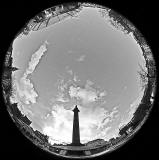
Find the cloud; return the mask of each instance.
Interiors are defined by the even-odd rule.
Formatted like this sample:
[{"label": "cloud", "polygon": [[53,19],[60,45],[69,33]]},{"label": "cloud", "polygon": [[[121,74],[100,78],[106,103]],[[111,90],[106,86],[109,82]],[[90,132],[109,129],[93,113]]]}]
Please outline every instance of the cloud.
[{"label": "cloud", "polygon": [[141,91],[138,96],[130,105],[128,109],[125,114],[126,117],[125,118],[121,117],[121,121],[119,125],[119,128],[125,125],[129,122],[130,122],[130,121],[133,117],[133,115],[137,108],[141,102],[144,92],[145,91]]},{"label": "cloud", "polygon": [[65,98],[64,95],[60,94],[59,94],[56,99],[56,101],[63,102],[63,103],[68,102],[69,102],[69,99]]},{"label": "cloud", "polygon": [[[63,109],[65,108],[63,107],[58,105],[56,109],[52,113],[52,114],[54,118],[54,122],[51,126],[50,124],[45,126],[43,129],[43,133],[48,135],[50,138],[51,143],[64,143],[62,142],[71,143],[72,141],[72,137],[73,119],[73,112],[70,110]],[[80,133],[81,141],[82,143],[86,141],[88,141],[94,137],[96,132],[94,132],[102,119],[103,115],[103,109],[99,109],[98,112],[94,112],[93,114],[87,114],[87,115],[79,113],[80,129]]]},{"label": "cloud", "polygon": [[[80,110],[81,112],[79,113],[80,121],[80,127],[81,135],[82,139],[80,139],[84,141],[88,140],[88,141],[94,138],[94,137],[99,131],[100,126],[103,120],[106,115],[105,114],[105,109],[103,108],[96,108],[95,110],[91,110],[90,108],[88,109],[83,107],[82,106]],[[105,121],[105,125],[107,123],[109,123]]]},{"label": "cloud", "polygon": [[85,88],[76,87],[72,86],[70,86],[69,90],[69,94],[71,98],[76,98],[78,100],[82,100],[83,104],[85,104],[97,101],[98,100],[106,95],[106,91],[101,92],[97,91],[94,89],[88,84],[85,87]]},{"label": "cloud", "polygon": [[[81,142],[83,143],[87,142],[96,138],[101,138],[101,135],[106,137],[106,133],[110,128],[111,127],[107,124],[111,122],[111,120],[115,118],[115,113],[117,112],[117,108],[112,109],[112,113],[105,110],[105,108],[99,107],[97,107],[93,110],[84,106],[78,106],[79,110],[80,110],[79,115],[80,135]],[[57,105],[57,104],[53,106],[52,111],[52,115],[51,115],[53,120],[49,123],[46,121],[43,128],[43,133],[49,136],[49,141],[51,144],[58,143],[71,143],[72,141],[73,118],[73,112],[74,111],[65,109],[64,105]]]},{"label": "cloud", "polygon": [[54,105],[53,108],[52,112],[52,116],[54,120],[52,124],[48,123],[46,123],[43,129],[43,133],[49,136],[52,143],[57,143],[57,140],[60,143],[64,142],[69,143],[72,141],[72,132],[73,116],[73,112],[70,110],[68,110],[64,109],[63,105]]},{"label": "cloud", "polygon": [[86,55],[82,55],[76,60],[79,62],[81,62],[85,60]]},{"label": "cloud", "polygon": [[74,88],[76,87],[71,86],[69,92],[71,98],[75,98],[80,99],[84,102],[82,103],[87,103],[92,102],[96,100],[97,96],[95,92],[89,91],[85,89],[81,89],[80,87]]},{"label": "cloud", "polygon": [[47,44],[49,44],[46,40],[43,45],[41,45],[39,49],[32,55],[31,60],[29,63],[29,66],[26,70],[25,74],[28,75],[32,73],[33,73],[33,72],[39,63],[40,60],[44,54],[47,50],[47,46],[46,48]]},{"label": "cloud", "polygon": [[144,91],[141,91],[136,99],[135,101],[134,99],[134,102],[130,104],[129,111],[128,110],[129,117],[133,117],[133,114],[136,110],[138,106],[141,102],[142,98],[144,94]]},{"label": "cloud", "polygon": [[[75,103],[72,103],[72,101],[77,100],[82,103],[78,103],[78,107],[80,111],[79,113],[80,137],[82,143],[84,143],[94,139],[95,137],[100,138],[101,132],[101,131],[105,130],[108,126],[107,125],[114,117],[116,113],[117,108],[114,108],[111,113],[110,111],[109,114],[101,104],[104,102],[102,98],[106,95],[106,91],[101,90],[93,88],[94,84],[91,80],[87,80],[85,86],[82,88],[77,85],[70,85],[70,83],[64,83],[64,80],[60,80],[58,84],[59,93],[57,97],[55,99],[54,104],[52,108],[52,115],[54,120],[53,123],[49,124],[47,123],[44,125],[43,132],[49,136],[50,136],[49,140],[51,144],[56,143],[71,143],[72,141],[73,118],[73,113],[72,109],[73,109]],[[69,102],[65,103],[64,98],[70,99],[69,100]],[[59,100],[64,103],[55,102],[58,100]],[[72,107],[67,107],[68,103]],[[67,95],[66,97],[63,95]],[[93,102],[98,102],[96,103]]]},{"label": "cloud", "polygon": [[73,80],[76,82],[81,80],[78,79],[78,76],[75,74],[77,73],[74,73],[72,69],[68,68],[70,67],[68,66],[65,67],[67,73],[71,76],[73,76]]},{"label": "cloud", "polygon": [[73,75],[73,73],[72,69],[68,68],[70,67],[68,66],[65,67],[67,73],[71,75]]},{"label": "cloud", "polygon": [[36,99],[38,96],[38,95],[35,90],[33,86],[33,85],[29,79],[25,79],[24,77],[22,78],[21,79],[21,84],[23,85],[23,89],[21,89],[18,87],[19,96],[22,97],[23,97],[24,103],[29,104],[31,103],[29,102],[34,103],[36,103]]},{"label": "cloud", "polygon": [[35,91],[33,83],[27,78],[30,73],[31,75],[39,63],[40,61],[40,60],[44,54],[47,50],[46,46],[48,43],[46,40],[42,46],[40,46],[40,47],[32,56],[27,68],[22,77],[20,80],[20,86],[19,84],[17,92],[19,93],[19,97],[21,97],[25,104],[36,103],[36,98],[38,97],[38,93]]}]

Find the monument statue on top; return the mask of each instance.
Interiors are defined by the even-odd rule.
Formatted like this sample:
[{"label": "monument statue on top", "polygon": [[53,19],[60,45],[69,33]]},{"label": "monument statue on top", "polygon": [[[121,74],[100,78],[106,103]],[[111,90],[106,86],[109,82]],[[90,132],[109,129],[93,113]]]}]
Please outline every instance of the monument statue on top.
[{"label": "monument statue on top", "polygon": [[71,145],[74,146],[82,146],[82,144],[80,142],[80,134],[79,123],[79,119],[78,112],[80,112],[78,108],[77,109],[77,104],[73,110],[74,114],[73,123],[73,128],[72,137],[72,141]]}]

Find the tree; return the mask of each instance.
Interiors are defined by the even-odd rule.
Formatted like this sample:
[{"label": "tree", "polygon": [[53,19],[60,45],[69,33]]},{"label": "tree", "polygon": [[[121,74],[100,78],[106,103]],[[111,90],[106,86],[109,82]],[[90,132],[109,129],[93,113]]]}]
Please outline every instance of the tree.
[{"label": "tree", "polygon": [[142,90],[145,88],[148,82],[148,72],[139,64],[140,71],[139,69],[138,73],[141,81],[141,84]]}]

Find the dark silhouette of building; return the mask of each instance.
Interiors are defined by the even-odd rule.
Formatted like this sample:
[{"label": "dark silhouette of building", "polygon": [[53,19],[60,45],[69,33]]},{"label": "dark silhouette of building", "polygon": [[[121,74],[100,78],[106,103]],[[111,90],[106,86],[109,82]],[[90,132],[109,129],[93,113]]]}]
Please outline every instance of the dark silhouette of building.
[{"label": "dark silhouette of building", "polygon": [[77,104],[73,110],[74,114],[73,123],[73,130],[72,137],[72,141],[71,145],[76,146],[81,146],[82,144],[80,142],[80,137],[79,122],[79,114],[78,116],[79,109],[77,108]]}]

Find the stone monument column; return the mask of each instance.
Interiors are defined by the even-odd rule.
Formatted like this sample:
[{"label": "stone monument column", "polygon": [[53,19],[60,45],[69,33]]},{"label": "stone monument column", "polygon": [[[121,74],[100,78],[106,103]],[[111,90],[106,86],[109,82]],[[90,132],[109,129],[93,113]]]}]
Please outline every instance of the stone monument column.
[{"label": "stone monument column", "polygon": [[74,114],[73,122],[73,126],[72,141],[72,145],[77,146],[83,145],[80,143],[80,135],[79,122],[79,118],[78,114],[79,110],[77,107],[77,104],[73,110]]}]

